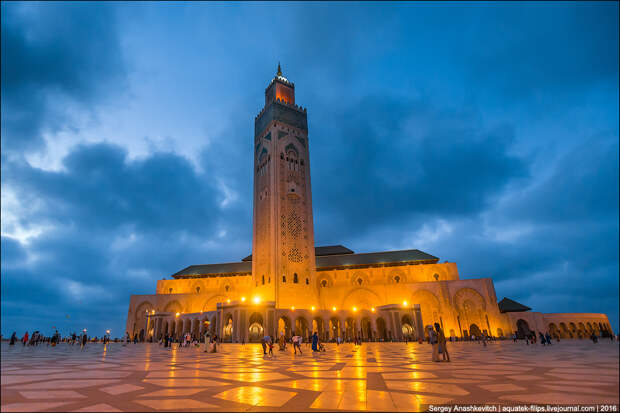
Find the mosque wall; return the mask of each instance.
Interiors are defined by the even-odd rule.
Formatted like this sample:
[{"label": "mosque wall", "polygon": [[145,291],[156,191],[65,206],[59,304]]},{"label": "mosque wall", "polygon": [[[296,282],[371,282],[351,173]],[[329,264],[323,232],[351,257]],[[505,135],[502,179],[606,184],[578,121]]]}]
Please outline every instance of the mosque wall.
[{"label": "mosque wall", "polygon": [[577,338],[588,338],[593,332],[598,335],[602,331],[612,332],[613,331],[606,315],[598,313],[543,313],[526,311],[528,312],[511,312],[506,314],[510,324],[510,334],[517,332],[531,331],[535,332],[538,337],[539,332],[548,332],[554,337],[558,337],[562,339]]}]

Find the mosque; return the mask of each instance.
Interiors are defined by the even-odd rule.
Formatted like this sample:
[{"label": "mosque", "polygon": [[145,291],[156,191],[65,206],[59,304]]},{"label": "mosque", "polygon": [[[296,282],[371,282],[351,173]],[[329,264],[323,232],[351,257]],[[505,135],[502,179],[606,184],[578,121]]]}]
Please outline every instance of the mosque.
[{"label": "mosque", "polygon": [[414,340],[424,335],[424,326],[438,322],[449,336],[464,338],[485,333],[494,336],[524,335],[530,331],[547,332],[565,338],[576,338],[613,331],[606,315],[587,313],[541,314],[506,297],[498,303],[492,278],[461,279],[456,265],[417,249],[366,253],[356,253],[343,245],[315,246],[313,221],[307,110],[295,103],[295,85],[283,76],[279,64],[277,73],[266,88],[264,106],[255,119],[254,144],[253,253],[237,262],[191,265],[157,282],[155,295],[131,295],[125,331],[141,340],[157,339],[166,333],[178,336],[187,332],[197,335],[209,331],[218,335],[224,342],[256,342],[266,334],[276,337],[283,333],[289,338],[293,332],[306,337],[316,330],[322,340],[345,339],[360,336],[363,340],[384,341]]}]

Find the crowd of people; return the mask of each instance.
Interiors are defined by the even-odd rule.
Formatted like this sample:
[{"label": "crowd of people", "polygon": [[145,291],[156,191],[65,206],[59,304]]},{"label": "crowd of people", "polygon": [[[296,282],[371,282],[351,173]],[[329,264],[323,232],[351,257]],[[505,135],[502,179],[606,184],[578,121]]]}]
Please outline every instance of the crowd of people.
[{"label": "crowd of people", "polygon": [[14,331],[9,340],[9,345],[14,345],[21,343],[23,347],[30,346],[37,346],[45,344],[54,347],[61,343],[66,343],[70,345],[79,344],[81,348],[84,348],[88,342],[106,344],[110,342],[110,336],[107,334],[100,337],[90,337],[84,332],[80,334],[72,333],[64,337],[63,338],[57,330],[50,336],[45,336],[38,331],[34,331],[31,335],[27,330],[20,339]]},{"label": "crowd of people", "polygon": [[[62,342],[72,346],[78,344],[82,350],[90,342],[108,344],[111,340],[109,334],[99,337],[88,337],[85,331],[78,335],[74,332],[63,338],[57,330],[50,336],[44,336],[39,331],[35,331],[30,335],[27,331],[20,339],[14,331],[9,340],[11,346],[21,343],[23,347],[30,346],[37,346],[45,344],[53,347]],[[425,327],[425,336],[417,338],[420,344],[425,341],[432,345],[432,362],[450,362],[450,357],[447,346],[447,342],[461,341],[465,340],[478,343],[486,346],[488,342],[495,342],[498,338],[486,334],[474,335],[459,339],[453,336],[446,338],[445,334],[439,323]],[[290,342],[292,346],[293,355],[303,355],[302,346],[305,340],[306,347],[311,346],[312,352],[325,352],[326,348],[318,333],[314,332],[306,338],[294,333],[287,339],[281,331],[277,341],[269,335],[263,336],[260,340],[264,356],[275,357],[274,348],[277,342],[279,351],[286,351]],[[193,335],[189,332],[178,336],[171,334],[164,334],[156,341],[165,348],[171,348],[175,343],[177,348],[199,348],[204,344],[204,352],[217,353],[221,341],[216,334],[206,331],[202,336]],[[534,345],[539,342],[544,346],[552,346],[552,337],[550,333],[537,332],[530,332],[522,336],[527,345]],[[132,338],[128,332],[122,341],[124,346],[131,342],[135,344],[142,341],[136,334]],[[346,340],[356,347],[362,345],[362,338],[357,335]],[[601,335],[601,338],[609,338],[612,343],[619,338],[611,333],[606,336]],[[594,343],[598,343],[599,337],[593,332],[589,338]],[[520,339],[518,332],[514,331],[511,338],[515,343]],[[344,342],[343,338],[337,337],[332,341],[338,346]],[[411,341],[410,337],[404,337],[405,344]],[[552,336],[556,341],[560,343],[560,336]],[[147,341],[153,342],[153,337]],[[114,339],[115,343],[120,340]],[[242,345],[246,344],[242,341]]]}]

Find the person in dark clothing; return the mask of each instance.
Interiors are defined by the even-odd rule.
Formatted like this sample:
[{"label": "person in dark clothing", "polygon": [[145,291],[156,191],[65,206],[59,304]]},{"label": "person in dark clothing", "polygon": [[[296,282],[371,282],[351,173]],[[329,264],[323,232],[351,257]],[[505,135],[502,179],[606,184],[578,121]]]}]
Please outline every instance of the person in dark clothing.
[{"label": "person in dark clothing", "polygon": [[16,339],[17,341],[16,332],[13,332],[13,334],[11,336],[9,344],[11,345],[15,345]]},{"label": "person in dark clothing", "polygon": [[551,341],[551,337],[548,331],[545,335],[546,340],[547,344],[547,345],[551,345],[552,344]]}]

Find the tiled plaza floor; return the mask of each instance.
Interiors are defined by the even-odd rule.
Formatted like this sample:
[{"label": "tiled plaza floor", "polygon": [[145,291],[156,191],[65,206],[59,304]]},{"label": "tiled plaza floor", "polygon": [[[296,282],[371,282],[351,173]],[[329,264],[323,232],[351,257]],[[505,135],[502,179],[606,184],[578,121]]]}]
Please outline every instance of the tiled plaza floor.
[{"label": "tiled plaza floor", "polygon": [[130,344],[126,347],[114,342],[104,350],[102,344],[89,344],[85,350],[65,344],[55,348],[41,346],[34,348],[1,344],[1,412],[22,411],[218,411],[257,411],[350,410],[419,411],[431,404],[456,403],[491,403],[510,404],[527,403],[560,404],[577,403],[584,404],[619,403],[618,377],[619,345],[605,340],[595,344],[588,340],[566,341],[547,347],[508,342],[490,344],[486,347],[475,343],[449,343],[452,363],[432,363],[429,345],[413,343],[365,343],[361,346],[328,344],[326,353],[314,354],[304,345],[304,355],[295,357],[291,351],[276,352],[276,358],[264,358],[259,345],[223,344],[221,353],[209,354],[195,348],[166,349],[156,344]]}]

